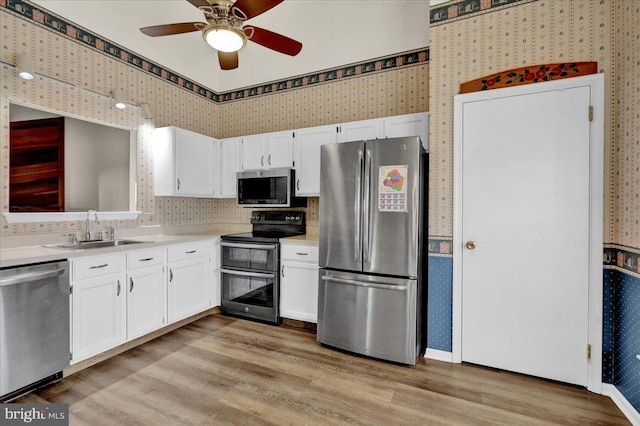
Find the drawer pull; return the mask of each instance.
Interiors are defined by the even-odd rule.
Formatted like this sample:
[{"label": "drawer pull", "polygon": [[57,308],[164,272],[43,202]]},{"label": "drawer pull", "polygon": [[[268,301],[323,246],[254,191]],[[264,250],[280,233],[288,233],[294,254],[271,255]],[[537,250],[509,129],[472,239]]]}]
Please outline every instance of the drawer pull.
[{"label": "drawer pull", "polygon": [[98,269],[103,268],[108,266],[108,264],[103,264],[101,265],[92,266],[88,269]]},{"label": "drawer pull", "polygon": [[149,258],[147,258],[139,259],[140,262],[144,262],[153,260],[155,258],[151,257]]},{"label": "drawer pull", "polygon": [[192,250],[191,251],[187,251],[184,253],[188,254],[191,254],[196,253],[196,250]]},{"label": "drawer pull", "polygon": [[309,253],[298,252],[296,252],[296,255],[303,256],[309,255],[307,254]]}]

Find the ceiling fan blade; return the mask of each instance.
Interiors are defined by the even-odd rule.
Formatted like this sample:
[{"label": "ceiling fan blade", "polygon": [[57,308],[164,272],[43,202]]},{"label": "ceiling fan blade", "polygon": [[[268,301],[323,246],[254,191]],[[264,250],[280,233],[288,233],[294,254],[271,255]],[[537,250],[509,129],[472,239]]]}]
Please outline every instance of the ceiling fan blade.
[{"label": "ceiling fan blade", "polygon": [[199,22],[186,22],[184,23],[179,23],[159,25],[140,28],[140,31],[145,34],[152,37],[170,35],[185,33],[201,30],[200,29],[207,24]]},{"label": "ceiling fan blade", "polygon": [[218,51],[218,57],[221,69],[224,70],[229,70],[238,68],[238,52],[226,52]]},{"label": "ceiling fan blade", "polygon": [[282,3],[285,0],[238,0],[232,5],[231,12],[237,17],[242,19],[245,15],[247,20],[259,15]]},{"label": "ceiling fan blade", "polygon": [[243,28],[249,40],[268,48],[291,56],[297,55],[302,50],[302,43],[285,36],[262,28],[251,26],[246,26]]},{"label": "ceiling fan blade", "polygon": [[186,0],[194,6],[198,8],[203,7],[210,7],[210,4],[205,0]]}]

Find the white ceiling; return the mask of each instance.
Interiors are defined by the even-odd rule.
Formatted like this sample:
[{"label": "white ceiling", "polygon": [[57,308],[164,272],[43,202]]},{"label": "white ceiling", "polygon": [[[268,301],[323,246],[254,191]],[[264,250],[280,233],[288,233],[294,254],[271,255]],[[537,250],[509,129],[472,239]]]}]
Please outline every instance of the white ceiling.
[{"label": "white ceiling", "polygon": [[429,6],[442,0],[287,0],[263,14],[248,21],[250,24],[277,32],[303,43],[303,49],[297,56],[291,57],[250,42],[239,52],[239,69],[221,72],[218,64],[216,52],[205,43],[199,32],[153,38],[144,35],[139,31],[140,27],[187,21],[204,21],[202,13],[185,0],[31,0],[36,4],[177,73],[182,75],[202,86],[221,92],[304,74],[428,46]]}]

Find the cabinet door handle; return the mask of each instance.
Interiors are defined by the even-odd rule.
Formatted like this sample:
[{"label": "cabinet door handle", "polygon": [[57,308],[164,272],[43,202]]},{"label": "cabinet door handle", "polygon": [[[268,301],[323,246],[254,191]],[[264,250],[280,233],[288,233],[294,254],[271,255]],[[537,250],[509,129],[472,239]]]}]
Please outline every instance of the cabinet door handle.
[{"label": "cabinet door handle", "polygon": [[181,184],[179,177],[177,180],[177,189],[179,192]]},{"label": "cabinet door handle", "polygon": [[300,189],[299,188],[299,179],[298,178],[296,184],[296,188],[299,192]]},{"label": "cabinet door handle", "polygon": [[98,269],[103,268],[108,266],[108,264],[103,264],[99,265],[92,266],[88,269]]},{"label": "cabinet door handle", "polygon": [[171,269],[170,270],[170,277],[169,281],[172,282],[173,278],[173,273]]},{"label": "cabinet door handle", "polygon": [[268,164],[270,167],[271,163],[271,153],[268,157]]},{"label": "cabinet door handle", "polygon": [[264,156],[261,156],[261,166],[265,167],[264,166]]},{"label": "cabinet door handle", "polygon": [[134,286],[134,282],[132,277],[130,277],[130,292],[132,292]]},{"label": "cabinet door handle", "polygon": [[281,268],[281,274],[283,278],[285,276],[284,271],[285,267],[284,263]]},{"label": "cabinet door handle", "polygon": [[119,296],[121,291],[120,279],[119,281],[118,279],[117,284],[117,296]]}]

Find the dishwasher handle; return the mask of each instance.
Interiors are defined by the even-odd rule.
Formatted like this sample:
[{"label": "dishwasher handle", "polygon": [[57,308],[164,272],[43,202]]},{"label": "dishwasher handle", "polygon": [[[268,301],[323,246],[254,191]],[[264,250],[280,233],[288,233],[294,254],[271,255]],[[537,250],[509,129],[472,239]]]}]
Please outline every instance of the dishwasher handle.
[{"label": "dishwasher handle", "polygon": [[61,275],[65,272],[65,269],[53,269],[55,270],[46,271],[42,272],[42,271],[26,273],[24,274],[0,279],[0,287],[2,287],[36,281],[54,277]]}]

